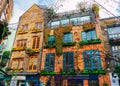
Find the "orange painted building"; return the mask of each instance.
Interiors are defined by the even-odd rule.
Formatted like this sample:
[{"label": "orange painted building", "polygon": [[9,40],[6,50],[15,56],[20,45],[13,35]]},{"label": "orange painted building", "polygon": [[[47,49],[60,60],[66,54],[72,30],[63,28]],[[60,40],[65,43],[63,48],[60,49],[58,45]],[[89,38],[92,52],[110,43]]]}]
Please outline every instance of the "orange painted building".
[{"label": "orange painted building", "polygon": [[[44,47],[42,55],[41,70],[41,74],[40,81],[44,83],[44,84],[48,84],[48,83],[52,86],[99,86],[104,86],[104,84],[108,84],[106,85],[111,86],[110,83],[110,79],[106,69],[106,64],[105,60],[106,54],[104,46],[104,42],[99,22],[98,17],[93,17],[96,19],[91,19],[91,15],[89,12],[87,15],[87,13],[83,15],[84,14],[77,14],[71,15],[69,18],[67,17],[57,19],[53,19],[49,25],[50,28],[49,28],[45,30],[44,39]],[[44,76],[47,75],[49,76]]]}]

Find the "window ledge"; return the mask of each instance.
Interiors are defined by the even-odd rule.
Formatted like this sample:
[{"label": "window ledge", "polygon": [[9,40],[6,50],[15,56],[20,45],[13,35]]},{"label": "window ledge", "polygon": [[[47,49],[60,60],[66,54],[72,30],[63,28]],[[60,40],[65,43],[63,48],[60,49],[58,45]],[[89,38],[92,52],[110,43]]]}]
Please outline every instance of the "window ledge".
[{"label": "window ledge", "polygon": [[33,52],[38,53],[40,52],[40,49],[33,49],[32,48]]},{"label": "window ledge", "polygon": [[17,34],[24,34],[28,33],[28,30],[22,30],[17,32],[19,33]]},{"label": "window ledge", "polygon": [[94,44],[98,44],[102,42],[102,40],[100,39],[96,39],[94,40],[88,40],[79,42],[79,45],[84,46],[82,45]]},{"label": "window ledge", "polygon": [[31,33],[43,32],[42,31],[44,30],[42,29],[32,29]]},{"label": "window ledge", "polygon": [[71,46],[75,46],[76,44],[76,42],[64,42],[66,43],[62,43],[63,48],[64,47]]},{"label": "window ledge", "polygon": [[21,51],[25,50],[25,47],[22,47],[18,48],[12,48],[12,51]]}]

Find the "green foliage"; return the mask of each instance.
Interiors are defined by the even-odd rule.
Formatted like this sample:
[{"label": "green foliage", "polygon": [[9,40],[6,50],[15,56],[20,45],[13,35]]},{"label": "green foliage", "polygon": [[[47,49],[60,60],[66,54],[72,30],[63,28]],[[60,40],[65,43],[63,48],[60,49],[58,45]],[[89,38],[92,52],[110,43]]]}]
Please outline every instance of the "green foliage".
[{"label": "green foliage", "polygon": [[114,73],[116,73],[120,78],[120,66],[116,65],[115,68]]},{"label": "green foliage", "polygon": [[94,22],[87,22],[83,23],[83,29],[86,31],[93,29],[95,29],[95,25]]},{"label": "green foliage", "polygon": [[63,47],[71,46],[75,46],[76,44],[76,42],[69,42],[61,44],[63,45]]},{"label": "green foliage", "polygon": [[3,38],[8,35],[7,32],[9,31],[7,26],[9,25],[5,22],[4,25],[3,29],[4,28],[3,30],[2,37]]},{"label": "green foliage", "polygon": [[87,2],[80,2],[77,4],[77,8],[81,11],[80,12],[84,13],[87,12],[87,11],[89,7],[88,6],[87,8],[88,4]]},{"label": "green foliage", "polygon": [[94,39],[96,40],[88,40],[79,42],[79,45],[84,46],[82,45],[94,44],[101,43],[103,41],[99,39]]},{"label": "green foliage", "polygon": [[98,14],[100,9],[99,10],[99,6],[97,4],[93,4],[92,6],[92,10],[96,13]]},{"label": "green foliage", "polygon": [[56,14],[56,13],[53,8],[49,8],[45,9],[47,10],[48,19],[46,20],[50,21],[52,17],[53,18]]},{"label": "green foliage", "polygon": [[47,48],[55,48],[56,46],[55,42],[54,44],[48,44],[44,46],[45,50]]},{"label": "green foliage", "polygon": [[82,69],[81,74],[106,74],[106,70],[94,69],[92,70],[83,70]]},{"label": "green foliage", "polygon": [[45,44],[47,44],[48,40],[48,36],[50,35],[50,31],[52,30],[49,29],[45,29],[44,35],[45,34],[44,36],[45,38],[44,42],[45,40]]},{"label": "green foliage", "polygon": [[28,48],[27,47],[26,52],[27,54],[32,55],[33,55],[34,51],[32,49]]},{"label": "green foliage", "polygon": [[8,61],[9,60],[5,58],[3,59],[2,60],[0,64],[0,66],[5,67]]},{"label": "green foliage", "polygon": [[71,31],[72,29],[72,27],[70,26],[66,26],[62,27],[59,27],[54,30],[55,39],[56,45],[56,53],[57,55],[61,55],[63,52],[62,53],[63,47],[62,45],[63,41],[63,37],[64,33],[67,33]]},{"label": "green foliage", "polygon": [[103,85],[104,86],[109,86],[108,83],[104,82]]},{"label": "green foliage", "polygon": [[2,58],[9,58],[10,52],[11,51],[5,51],[2,56]]}]

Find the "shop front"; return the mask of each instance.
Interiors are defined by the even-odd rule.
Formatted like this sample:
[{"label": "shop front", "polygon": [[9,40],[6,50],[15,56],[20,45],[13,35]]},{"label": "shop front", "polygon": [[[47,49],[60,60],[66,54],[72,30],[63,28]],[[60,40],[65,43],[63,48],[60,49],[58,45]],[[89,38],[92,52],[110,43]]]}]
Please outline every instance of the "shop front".
[{"label": "shop front", "polygon": [[25,83],[26,81],[26,86],[40,86],[39,77],[39,75],[27,75],[26,78]]}]

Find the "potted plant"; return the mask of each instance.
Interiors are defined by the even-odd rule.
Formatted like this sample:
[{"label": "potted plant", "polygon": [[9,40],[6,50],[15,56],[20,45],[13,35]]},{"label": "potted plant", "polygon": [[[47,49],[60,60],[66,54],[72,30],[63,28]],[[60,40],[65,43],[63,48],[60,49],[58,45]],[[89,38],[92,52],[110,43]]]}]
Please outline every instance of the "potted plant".
[{"label": "potted plant", "polygon": [[32,49],[28,48],[27,47],[26,52],[27,54],[32,55],[33,55],[34,51]]},{"label": "potted plant", "polygon": [[8,59],[10,55],[10,51],[5,51],[2,56],[2,58],[4,58]]},{"label": "potted plant", "polygon": [[103,85],[104,86],[109,86],[108,83],[104,82]]}]

